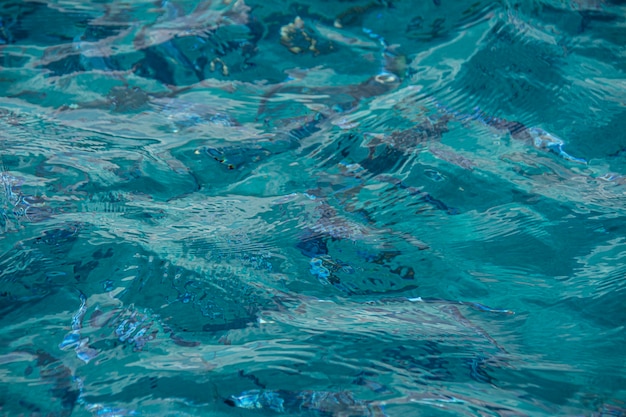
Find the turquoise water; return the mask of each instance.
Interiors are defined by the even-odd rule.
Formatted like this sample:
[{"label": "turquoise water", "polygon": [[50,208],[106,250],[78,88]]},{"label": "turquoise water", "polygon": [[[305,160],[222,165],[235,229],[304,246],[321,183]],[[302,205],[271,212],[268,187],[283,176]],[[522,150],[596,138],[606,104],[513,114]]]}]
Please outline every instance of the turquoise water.
[{"label": "turquoise water", "polygon": [[385,1],[143,1],[5,0],[0,3],[0,364],[0,415],[13,416],[593,416],[626,416],[626,279],[626,3],[617,0]]}]

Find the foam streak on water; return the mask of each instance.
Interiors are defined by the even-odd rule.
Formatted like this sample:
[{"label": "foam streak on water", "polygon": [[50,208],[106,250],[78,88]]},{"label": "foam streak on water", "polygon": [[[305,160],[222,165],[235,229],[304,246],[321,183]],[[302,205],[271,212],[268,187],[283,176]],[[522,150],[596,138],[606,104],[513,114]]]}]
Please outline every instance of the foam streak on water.
[{"label": "foam streak on water", "polygon": [[626,128],[625,5],[619,0],[384,1],[294,2],[244,0],[48,1],[17,0],[0,3],[0,408],[1,416],[270,416],[626,416],[625,304]]}]

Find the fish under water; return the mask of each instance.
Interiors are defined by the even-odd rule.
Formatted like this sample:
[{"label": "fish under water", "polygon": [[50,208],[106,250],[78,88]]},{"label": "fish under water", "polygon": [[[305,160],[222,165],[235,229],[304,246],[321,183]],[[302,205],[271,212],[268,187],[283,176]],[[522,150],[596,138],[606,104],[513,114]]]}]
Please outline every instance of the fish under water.
[{"label": "fish under water", "polygon": [[[483,342],[495,352],[506,353],[506,349],[478,325],[474,324],[462,314],[457,306],[464,306],[480,312],[508,316],[515,314],[512,310],[492,308],[476,302],[460,301],[423,297],[387,297],[361,302],[345,300],[338,302],[312,297],[283,294],[278,293],[275,297],[275,302],[284,308],[264,310],[258,314],[262,323],[281,323],[298,327],[302,330],[331,331],[339,328],[343,334],[358,334],[363,330],[362,323],[367,323],[367,333],[377,333],[393,339],[396,334],[411,335],[415,338],[421,338],[437,336],[438,340],[444,342],[447,336],[456,337],[460,334],[465,334],[471,340]],[[324,316],[324,320],[314,319]]]}]

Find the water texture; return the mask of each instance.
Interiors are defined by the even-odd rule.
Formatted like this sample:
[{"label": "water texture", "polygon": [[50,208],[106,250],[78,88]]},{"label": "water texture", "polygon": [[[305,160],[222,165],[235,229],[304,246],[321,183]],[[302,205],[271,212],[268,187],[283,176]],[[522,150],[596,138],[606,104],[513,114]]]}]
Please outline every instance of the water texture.
[{"label": "water texture", "polygon": [[620,0],[381,1],[375,0],[279,2],[271,0],[151,1],[3,0],[0,11],[0,416],[502,416],[626,416],[626,76],[626,4]]}]

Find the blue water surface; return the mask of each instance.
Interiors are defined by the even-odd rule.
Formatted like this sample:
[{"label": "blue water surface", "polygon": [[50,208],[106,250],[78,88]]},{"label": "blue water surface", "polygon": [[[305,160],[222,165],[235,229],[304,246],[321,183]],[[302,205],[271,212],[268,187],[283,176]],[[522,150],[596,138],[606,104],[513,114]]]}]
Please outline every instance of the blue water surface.
[{"label": "blue water surface", "polygon": [[502,416],[626,416],[626,28],[626,3],[621,0],[348,0],[344,1],[174,0],[3,0],[0,11],[0,416]]}]

